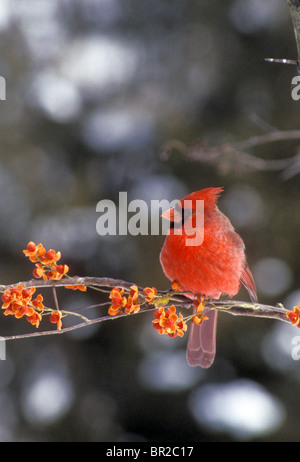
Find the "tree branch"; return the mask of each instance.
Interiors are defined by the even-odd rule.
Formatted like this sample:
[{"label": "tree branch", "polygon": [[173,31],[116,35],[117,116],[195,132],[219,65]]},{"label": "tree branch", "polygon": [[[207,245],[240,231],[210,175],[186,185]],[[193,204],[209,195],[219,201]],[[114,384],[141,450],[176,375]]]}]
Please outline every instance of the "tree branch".
[{"label": "tree branch", "polygon": [[297,67],[298,74],[300,74],[300,0],[287,0],[288,5],[293,27],[296,44],[297,54],[297,59],[293,60],[284,58],[283,59],[271,58],[266,58],[265,61],[276,63],[294,65]]},{"label": "tree branch", "polygon": [[179,151],[187,160],[213,164],[217,166],[221,172],[244,170],[249,172],[249,170],[258,171],[282,171],[283,178],[287,179],[294,176],[300,172],[300,153],[298,152],[292,157],[281,159],[263,159],[248,153],[245,150],[262,145],[280,141],[295,140],[300,140],[300,130],[291,130],[289,131],[273,131],[259,136],[255,136],[240,142],[223,144],[218,146],[209,146],[206,141],[202,141],[190,147],[187,146],[182,142],[178,140],[170,140],[163,148],[161,154],[162,160],[168,160],[172,151],[175,150]]},{"label": "tree branch", "polygon": [[[33,287],[41,289],[77,285],[84,285],[91,289],[100,290],[105,293],[110,293],[111,289],[116,288],[123,289],[127,293],[134,284],[123,280],[109,278],[87,277],[79,277],[75,276],[60,280],[46,280],[34,279],[11,285],[0,285],[0,292],[10,289],[20,284],[25,288],[29,288]],[[214,309],[236,316],[243,316],[258,317],[290,322],[286,315],[287,311],[281,304],[273,306],[234,300],[209,300],[204,302],[204,312]],[[142,303],[139,313],[147,312],[155,310],[162,305],[166,308],[172,305],[182,308],[189,308],[193,307],[192,300],[181,293],[173,290],[157,291],[158,300],[158,304],[148,304],[145,300],[142,287],[138,287],[139,291],[139,296]],[[132,316],[132,314],[121,313],[113,317],[107,314],[93,319],[81,318],[79,322],[71,326],[61,328],[61,330],[37,331],[32,333],[7,336],[1,338],[5,340],[14,340],[24,338],[36,337],[46,335],[53,335],[66,333],[81,328],[110,320],[114,320],[126,316]],[[107,302],[94,305],[100,307],[110,305],[109,299]],[[78,316],[77,312],[73,313],[69,311],[69,313]],[[91,307],[85,307],[86,310]]]},{"label": "tree branch", "polygon": [[298,0],[287,0],[287,3],[289,8],[292,21],[296,43],[297,51],[297,66],[299,74],[300,72],[300,1]]}]

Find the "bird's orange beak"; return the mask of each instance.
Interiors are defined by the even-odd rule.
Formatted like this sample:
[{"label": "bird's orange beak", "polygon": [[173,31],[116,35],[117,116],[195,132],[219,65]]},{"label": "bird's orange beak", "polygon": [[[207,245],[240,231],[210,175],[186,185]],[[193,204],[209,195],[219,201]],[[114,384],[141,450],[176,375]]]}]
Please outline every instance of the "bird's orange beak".
[{"label": "bird's orange beak", "polygon": [[167,210],[160,216],[163,218],[172,222],[179,223],[181,222],[181,217],[179,212],[175,210],[173,209],[175,208],[171,208]]}]

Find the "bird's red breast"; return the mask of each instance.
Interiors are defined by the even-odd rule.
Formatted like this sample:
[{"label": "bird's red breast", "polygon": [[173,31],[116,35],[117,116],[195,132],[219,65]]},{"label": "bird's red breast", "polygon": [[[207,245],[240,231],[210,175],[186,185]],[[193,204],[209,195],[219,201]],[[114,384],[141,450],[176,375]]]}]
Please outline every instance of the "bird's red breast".
[{"label": "bird's red breast", "polygon": [[[215,299],[219,298],[222,293],[233,297],[239,290],[243,272],[246,267],[245,247],[242,239],[235,231],[229,220],[217,207],[216,202],[222,188],[209,188],[190,194],[180,201],[183,212],[186,204],[192,203],[191,213],[185,223],[181,222],[182,230],[181,234],[175,234],[174,228],[170,228],[170,233],[166,237],[160,256],[161,263],[166,276],[172,281],[177,281],[182,288],[196,294],[202,294]],[[204,201],[203,242],[199,245],[186,246],[186,240],[191,238],[191,230],[195,228],[196,219],[195,218],[197,201]],[[176,215],[176,210],[173,214],[173,222]],[[189,230],[187,235],[185,229]],[[184,212],[182,215],[184,220]]]}]

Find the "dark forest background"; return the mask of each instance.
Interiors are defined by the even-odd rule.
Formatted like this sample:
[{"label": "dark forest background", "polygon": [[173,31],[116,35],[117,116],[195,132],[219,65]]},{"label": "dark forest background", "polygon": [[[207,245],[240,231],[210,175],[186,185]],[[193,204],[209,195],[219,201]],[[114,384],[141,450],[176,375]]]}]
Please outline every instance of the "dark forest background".
[{"label": "dark forest background", "polygon": [[[254,171],[234,161],[202,163],[188,160],[175,148],[168,159],[160,158],[165,143],[175,139],[189,146],[200,141],[212,146],[234,143],[271,130],[298,130],[300,103],[291,99],[291,80],[297,70],[292,66],[265,62],[267,57],[296,59],[296,48],[287,3],[283,0],[122,0],[10,0],[0,0],[0,74],[6,79],[6,101],[0,101],[0,283],[10,284],[31,278],[32,266],[21,253],[30,240],[61,251],[71,275],[106,276],[166,290],[170,285],[160,268],[159,253],[165,236],[99,236],[96,232],[96,204],[104,198],[117,202],[119,191],[128,191],[128,199],[173,199],[209,186],[224,186],[219,208],[228,215],[246,243],[249,264],[255,277],[260,302],[270,304],[282,303],[288,308],[300,303],[299,175],[296,169],[283,176],[280,171]],[[152,313],[148,313],[87,328],[69,334],[6,342],[7,360],[0,363],[0,441],[122,441],[181,442],[222,441],[299,441],[299,414],[300,362],[292,359],[293,340],[297,342],[298,329],[277,321],[219,315],[216,362],[208,371],[188,367],[185,359],[186,337],[173,339],[158,335],[152,328]],[[297,141],[287,141],[258,146],[247,153],[266,159],[285,159],[297,154]],[[97,295],[59,291],[61,307],[72,309],[98,302]],[[24,321],[1,316],[0,335],[11,335],[35,329]],[[247,300],[247,293],[242,289],[237,298]],[[49,305],[53,299],[45,292]]]}]

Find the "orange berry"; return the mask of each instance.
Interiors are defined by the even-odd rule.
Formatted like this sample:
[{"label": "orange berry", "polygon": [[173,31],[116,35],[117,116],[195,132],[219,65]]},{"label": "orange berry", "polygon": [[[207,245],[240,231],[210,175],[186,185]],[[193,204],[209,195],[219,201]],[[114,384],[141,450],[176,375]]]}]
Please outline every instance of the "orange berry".
[{"label": "orange berry", "polygon": [[286,315],[290,321],[295,322],[298,320],[298,316],[295,312],[291,311],[290,311],[286,313]]},{"label": "orange berry", "polygon": [[30,290],[28,289],[24,289],[23,288],[22,293],[23,298],[27,298],[31,296]]},{"label": "orange berry", "polygon": [[11,295],[7,292],[3,294],[1,298],[1,299],[4,303],[8,303],[10,301],[11,297]]},{"label": "orange berry", "polygon": [[27,250],[30,252],[34,252],[36,250],[36,246],[35,243],[31,241],[32,242],[29,242],[27,246]]},{"label": "orange berry", "polygon": [[49,250],[45,253],[44,258],[51,260],[53,259],[55,255],[55,251],[53,250]]}]

